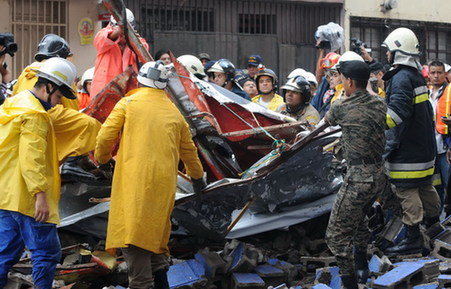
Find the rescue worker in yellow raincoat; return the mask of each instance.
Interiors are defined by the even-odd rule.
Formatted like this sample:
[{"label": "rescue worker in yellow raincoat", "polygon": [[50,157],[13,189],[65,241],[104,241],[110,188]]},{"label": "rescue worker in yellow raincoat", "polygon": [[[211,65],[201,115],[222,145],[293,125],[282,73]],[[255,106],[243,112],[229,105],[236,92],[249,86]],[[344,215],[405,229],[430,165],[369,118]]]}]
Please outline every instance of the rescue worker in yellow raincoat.
[{"label": "rescue worker in yellow raincoat", "polygon": [[19,260],[25,246],[31,251],[33,264],[32,273],[35,288],[51,289],[56,266],[61,257],[61,249],[56,227],[59,222],[58,205],[60,186],[58,151],[55,138],[55,130],[71,132],[78,136],[80,130],[85,132],[84,138],[74,139],[71,148],[63,148],[59,151],[77,151],[84,154],[95,147],[95,137],[100,127],[100,123],[91,117],[69,109],[57,113],[61,119],[60,125],[54,127],[48,111],[61,108],[61,97],[75,98],[74,90],[70,87],[76,76],[76,69],[68,60],[55,57],[46,61],[37,72],[38,79],[32,90],[26,90],[6,100],[0,108],[0,185],[0,289],[5,286],[9,269]]},{"label": "rescue worker in yellow raincoat", "polygon": [[188,174],[192,179],[195,193],[200,192],[204,185],[203,178],[203,169],[187,123],[179,111],[167,96],[164,90],[167,84],[168,74],[163,64],[159,61],[144,64],[137,75],[141,87],[131,91],[128,95],[119,101],[103,125],[97,138],[95,157],[100,164],[107,164],[112,156],[112,150],[118,136],[121,136],[112,185],[111,201],[106,242],[106,249],[121,248],[129,269],[129,289],[145,289],[152,288],[152,271],[155,275],[155,288],[169,288],[166,273],[169,266],[167,258],[169,254],[168,243],[171,231],[170,217],[174,206],[179,158],[183,161]]}]

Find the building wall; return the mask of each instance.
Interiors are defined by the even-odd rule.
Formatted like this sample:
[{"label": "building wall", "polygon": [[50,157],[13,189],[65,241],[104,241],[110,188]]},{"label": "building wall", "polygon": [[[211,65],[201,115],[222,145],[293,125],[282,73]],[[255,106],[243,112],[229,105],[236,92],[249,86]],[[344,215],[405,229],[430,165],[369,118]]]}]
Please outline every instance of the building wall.
[{"label": "building wall", "polygon": [[96,54],[96,50],[92,44],[81,44],[81,39],[78,30],[78,25],[81,19],[88,17],[92,20],[95,28],[94,35],[101,29],[101,23],[98,19],[97,0],[69,0],[68,33],[68,39],[71,50],[74,55],[74,62],[77,67],[79,75],[80,75],[87,69],[94,66]]},{"label": "building wall", "polygon": [[[369,0],[365,1],[359,0],[346,0],[344,3],[344,27],[345,31],[350,31],[350,17],[354,16],[372,18],[408,20],[431,22],[451,23],[451,13],[449,13],[449,0],[436,0],[432,1],[422,0],[409,0],[407,1],[397,0],[397,7],[385,12],[382,11],[381,3],[383,3],[383,0],[373,1]],[[349,42],[349,33],[344,35],[347,39],[346,44],[348,50]]]}]

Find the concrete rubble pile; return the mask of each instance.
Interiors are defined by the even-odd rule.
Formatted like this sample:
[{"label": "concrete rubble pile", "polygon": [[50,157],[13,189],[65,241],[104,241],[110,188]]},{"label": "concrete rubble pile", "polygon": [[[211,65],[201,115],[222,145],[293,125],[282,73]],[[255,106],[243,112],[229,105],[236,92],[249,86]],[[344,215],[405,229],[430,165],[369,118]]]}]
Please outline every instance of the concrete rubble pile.
[{"label": "concrete rubble pile", "polygon": [[[285,231],[273,231],[238,240],[230,240],[222,244],[210,243],[206,240],[183,238],[171,241],[171,245],[178,256],[173,256],[172,264],[168,272],[169,285],[171,289],[199,288],[218,289],[234,288],[271,289],[306,288],[323,289],[327,288],[338,289],[342,287],[339,272],[320,232],[323,232],[328,218],[323,216],[303,224],[296,225]],[[365,288],[384,289],[411,288],[420,289],[451,288],[451,217],[424,231],[424,237],[432,246],[427,256],[418,255],[400,256],[388,258],[373,242],[368,251],[369,268],[370,274]],[[121,256],[114,257],[103,250],[103,243],[99,242],[92,251],[88,243],[64,247],[62,251],[63,255],[62,263],[58,265],[54,284],[54,288],[96,288],[119,289],[127,287],[127,266]],[[30,255],[26,251],[21,260],[10,274],[7,289],[32,288]],[[376,244],[382,240],[396,242],[404,237],[405,231],[399,224],[399,219],[393,218],[380,234],[374,235]]]}]

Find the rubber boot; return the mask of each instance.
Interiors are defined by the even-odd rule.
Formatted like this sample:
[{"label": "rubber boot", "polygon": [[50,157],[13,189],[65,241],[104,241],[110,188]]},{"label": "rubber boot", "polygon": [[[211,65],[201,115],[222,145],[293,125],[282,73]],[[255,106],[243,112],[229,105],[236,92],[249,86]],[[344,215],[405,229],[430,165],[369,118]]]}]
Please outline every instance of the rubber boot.
[{"label": "rubber boot", "polygon": [[163,269],[161,270],[159,270],[154,273],[154,289],[169,289],[169,286],[167,276],[167,271],[169,270]]},{"label": "rubber boot", "polygon": [[362,284],[366,284],[368,280],[369,274],[368,261],[366,252],[360,252],[356,250],[354,254],[355,273],[358,283]]},{"label": "rubber boot", "polygon": [[343,289],[356,289],[360,288],[358,286],[357,280],[355,276],[356,275],[342,275],[341,278],[341,280],[343,284]]},{"label": "rubber boot", "polygon": [[406,236],[401,242],[394,246],[390,247],[385,250],[385,254],[390,257],[390,256],[401,255],[420,253],[422,252],[423,244],[422,237],[420,231],[419,224],[411,226],[406,226]]}]

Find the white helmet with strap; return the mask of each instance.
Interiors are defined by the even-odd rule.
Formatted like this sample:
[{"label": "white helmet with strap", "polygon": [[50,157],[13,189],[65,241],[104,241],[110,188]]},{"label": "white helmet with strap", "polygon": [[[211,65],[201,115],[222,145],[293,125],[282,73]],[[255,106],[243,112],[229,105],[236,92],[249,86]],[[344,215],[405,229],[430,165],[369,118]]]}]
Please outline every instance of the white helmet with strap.
[{"label": "white helmet with strap", "polygon": [[145,86],[160,89],[164,89],[167,85],[168,80],[169,76],[169,72],[161,61],[152,61],[144,64],[140,69],[138,73],[137,79],[139,83]]},{"label": "white helmet with strap", "polygon": [[382,46],[388,49],[389,51],[394,52],[398,51],[408,55],[413,55],[415,56],[420,54],[419,47],[419,43],[418,39],[413,31],[407,28],[402,27],[396,29],[389,34],[382,44]]},{"label": "white helmet with strap", "polygon": [[76,77],[77,73],[76,67],[69,61],[65,59],[57,57],[53,57],[45,61],[37,71],[37,76],[41,78],[47,79],[59,87],[64,96],[70,99],[76,99],[76,92],[72,86]]}]

